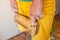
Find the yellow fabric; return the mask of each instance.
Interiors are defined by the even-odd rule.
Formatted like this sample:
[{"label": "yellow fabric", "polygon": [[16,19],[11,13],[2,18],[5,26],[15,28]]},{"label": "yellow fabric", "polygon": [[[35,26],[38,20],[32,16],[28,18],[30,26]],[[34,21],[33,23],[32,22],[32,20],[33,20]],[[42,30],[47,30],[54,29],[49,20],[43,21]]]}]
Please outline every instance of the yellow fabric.
[{"label": "yellow fabric", "polygon": [[[41,20],[40,18],[39,24],[40,23],[39,31],[37,35],[32,38],[32,40],[50,40],[50,32],[52,25],[53,20],[55,13],[55,0],[44,0],[44,6],[43,13],[44,11],[44,16]],[[17,2],[18,8],[18,12],[29,17],[30,15],[29,16],[30,7],[32,3],[33,2],[27,2],[16,0]],[[20,24],[16,24],[18,25],[18,29],[22,31],[26,31],[26,29],[22,26]]]}]

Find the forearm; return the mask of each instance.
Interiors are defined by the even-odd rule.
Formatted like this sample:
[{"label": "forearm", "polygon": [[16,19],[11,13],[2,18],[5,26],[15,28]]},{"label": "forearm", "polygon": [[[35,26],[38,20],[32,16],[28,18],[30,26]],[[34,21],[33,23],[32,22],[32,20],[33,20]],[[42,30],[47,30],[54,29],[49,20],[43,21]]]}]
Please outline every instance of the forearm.
[{"label": "forearm", "polygon": [[33,0],[33,3],[32,4],[38,8],[36,9],[40,9],[41,12],[43,8],[43,0]]}]

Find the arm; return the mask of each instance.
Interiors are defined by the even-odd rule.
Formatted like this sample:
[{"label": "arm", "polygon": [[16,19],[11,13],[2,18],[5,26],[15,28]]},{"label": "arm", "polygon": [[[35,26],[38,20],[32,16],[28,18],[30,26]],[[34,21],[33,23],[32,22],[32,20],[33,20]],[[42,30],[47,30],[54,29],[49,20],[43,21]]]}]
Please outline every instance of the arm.
[{"label": "arm", "polygon": [[33,0],[32,6],[33,5],[37,7],[36,9],[39,9],[41,12],[43,9],[43,0]]},{"label": "arm", "polygon": [[32,25],[34,25],[36,18],[38,20],[43,17],[43,0],[33,0],[33,1],[30,11],[30,15],[32,16],[30,16],[32,23]]}]

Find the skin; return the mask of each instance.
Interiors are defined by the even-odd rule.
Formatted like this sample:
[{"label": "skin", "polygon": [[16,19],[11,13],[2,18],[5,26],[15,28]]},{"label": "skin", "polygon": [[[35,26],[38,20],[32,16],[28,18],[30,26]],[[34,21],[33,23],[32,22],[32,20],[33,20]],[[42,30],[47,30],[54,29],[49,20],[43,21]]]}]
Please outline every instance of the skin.
[{"label": "skin", "polygon": [[[33,0],[30,10],[30,16],[32,24],[33,26],[35,24],[35,20],[38,20],[44,16],[43,11],[43,0]],[[12,8],[14,12],[17,12],[17,5],[16,0],[10,0],[11,5],[11,9]]]},{"label": "skin", "polygon": [[16,13],[18,8],[17,9],[17,5],[16,0],[10,0],[11,7],[14,12]]},{"label": "skin", "polygon": [[33,0],[32,5],[30,9],[30,16],[32,23],[32,25],[35,25],[35,20],[38,20],[43,17],[43,0]]}]

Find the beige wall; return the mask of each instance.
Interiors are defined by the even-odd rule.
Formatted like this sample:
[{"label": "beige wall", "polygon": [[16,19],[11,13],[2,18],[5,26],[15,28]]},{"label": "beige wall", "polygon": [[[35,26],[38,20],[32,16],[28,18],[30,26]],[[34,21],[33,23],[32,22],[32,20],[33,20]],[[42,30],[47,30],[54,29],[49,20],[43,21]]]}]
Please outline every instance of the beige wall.
[{"label": "beige wall", "polygon": [[12,11],[10,7],[10,3],[9,0],[0,0],[0,40],[6,40],[11,37],[19,33],[17,27],[16,23],[14,21],[13,16],[14,18],[14,13]]}]

